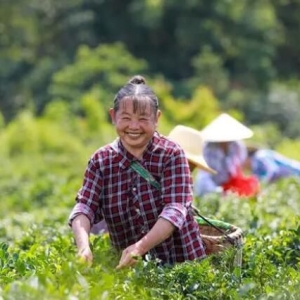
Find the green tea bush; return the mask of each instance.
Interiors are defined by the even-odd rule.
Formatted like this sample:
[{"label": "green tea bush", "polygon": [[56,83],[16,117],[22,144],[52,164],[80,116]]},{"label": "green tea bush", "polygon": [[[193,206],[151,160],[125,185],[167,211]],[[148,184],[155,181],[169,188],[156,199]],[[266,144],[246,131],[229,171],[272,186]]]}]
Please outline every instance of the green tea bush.
[{"label": "green tea bush", "polygon": [[[300,186],[298,177],[281,180],[271,185],[263,185],[261,193],[257,197],[241,199],[233,195],[210,194],[194,200],[194,204],[204,216],[226,221],[240,227],[244,233],[244,244],[242,250],[242,268],[233,264],[237,252],[230,248],[221,253],[198,262],[187,262],[173,266],[162,266],[151,260],[139,261],[135,267],[119,271],[115,269],[121,255],[111,248],[108,235],[90,236],[94,255],[93,265],[89,266],[78,260],[72,232],[67,223],[68,216],[75,202],[75,195],[80,186],[85,165],[96,144],[101,146],[102,141],[96,131],[83,140],[88,126],[80,125],[80,119],[73,120],[70,125],[64,118],[64,113],[53,123],[49,115],[38,120],[26,112],[2,131],[1,141],[5,141],[8,152],[0,156],[1,169],[0,184],[2,199],[0,205],[0,299],[60,299],[79,300],[98,299],[102,300],[119,299],[212,299],[216,300],[237,299],[290,299],[295,300],[300,298]],[[78,136],[74,134],[74,128],[80,128],[81,132]]]}]

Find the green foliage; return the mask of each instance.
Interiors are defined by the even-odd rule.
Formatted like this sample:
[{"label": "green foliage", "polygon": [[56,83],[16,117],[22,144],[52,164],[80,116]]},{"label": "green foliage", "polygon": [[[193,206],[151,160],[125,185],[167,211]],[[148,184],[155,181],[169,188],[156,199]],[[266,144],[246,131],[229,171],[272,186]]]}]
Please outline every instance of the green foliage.
[{"label": "green foliage", "polygon": [[117,90],[135,73],[146,73],[151,79],[163,75],[168,83],[174,86],[173,99],[182,99],[187,103],[200,85],[210,89],[219,101],[222,111],[240,110],[248,124],[274,123],[283,134],[293,138],[299,136],[299,95],[293,100],[294,89],[290,85],[291,80],[299,91],[299,66],[297,57],[299,50],[298,33],[300,4],[296,1],[250,1],[216,1],[191,0],[183,2],[151,0],[147,1],[132,0],[128,1],[68,0],[61,2],[50,0],[46,4],[38,0],[20,1],[1,3],[0,60],[2,67],[0,71],[0,109],[7,123],[25,109],[33,110],[40,116],[49,102],[60,100],[70,103],[69,109],[81,115],[81,98],[97,90],[97,97],[106,110]]},{"label": "green foliage", "polygon": [[247,111],[249,112],[250,116],[249,120],[254,124],[261,123],[267,123],[266,120],[270,123],[276,124],[277,129],[281,132],[284,136],[294,138],[299,135],[299,127],[300,99],[300,93],[297,86],[295,87],[288,87],[288,85],[276,84],[274,83],[271,88],[269,92],[263,99],[257,98],[253,104],[248,106]]},{"label": "green foliage", "polygon": [[4,119],[2,114],[0,111],[0,133],[4,127]]},{"label": "green foliage", "polygon": [[283,138],[280,142],[276,147],[276,151],[277,150],[288,157],[295,159],[300,161],[300,154],[298,148],[299,150],[300,145],[300,141],[298,138],[297,140],[291,139]]},{"label": "green foliage", "polygon": [[[220,219],[238,226],[244,230],[244,240],[241,270],[232,264],[236,253],[232,248],[198,262],[188,262],[174,266],[161,266],[152,260],[140,261],[136,267],[120,271],[114,270],[121,255],[112,250],[108,235],[90,236],[94,255],[94,264],[90,267],[78,261],[72,233],[66,222],[71,209],[75,202],[75,195],[81,183],[83,170],[93,147],[98,144],[102,126],[93,131],[98,121],[105,126],[104,115],[100,113],[93,114],[91,108],[102,109],[91,93],[90,98],[82,98],[84,115],[77,117],[71,115],[66,102],[56,102],[48,106],[44,117],[34,118],[30,113],[26,112],[4,129],[3,133],[6,137],[7,149],[22,149],[10,152],[0,158],[2,168],[0,184],[3,200],[0,205],[0,296],[4,299],[39,299],[42,294],[45,299],[210,299],[298,299],[300,294],[300,275],[299,237],[300,223],[299,178],[290,178],[268,186],[264,186],[259,197],[241,200],[234,195],[223,197],[214,193],[195,200],[195,204],[205,216]],[[41,128],[47,138],[41,137],[37,128]],[[51,133],[55,129],[56,137],[52,142]],[[68,136],[77,142],[69,145]],[[60,145],[65,138],[65,147]],[[79,150],[72,146],[81,145]],[[81,134],[76,134],[79,127]],[[30,134],[35,139],[29,140]],[[169,127],[163,127],[166,132]]]},{"label": "green foliage", "polygon": [[288,157],[296,160],[300,160],[299,150],[298,152],[300,140],[298,139],[294,139],[286,137],[283,137],[277,127],[272,123],[267,123],[261,126],[257,125],[250,127],[254,132],[253,138],[251,140],[247,140],[246,143],[251,145],[255,145],[262,148],[271,148]]},{"label": "green foliage", "polygon": [[[265,123],[263,126],[257,125],[252,126],[251,129],[253,130],[254,134],[252,140],[255,143],[261,146],[262,147],[264,147],[268,148],[269,147],[274,148],[282,139],[282,138],[278,129],[273,123]],[[251,143],[251,142],[252,141],[248,142]]]},{"label": "green foliage", "polygon": [[235,252],[231,249],[201,261],[162,267],[150,260],[140,261],[136,267],[120,271],[115,270],[120,255],[112,250],[107,236],[91,236],[94,255],[92,268],[78,261],[72,234],[67,222],[89,155],[97,148],[112,140],[116,135],[107,113],[116,92],[136,73],[146,74],[149,83],[158,95],[163,113],[159,125],[159,131],[167,135],[174,125],[180,123],[200,129],[221,111],[229,112],[252,127],[255,133],[253,141],[268,146],[299,160],[299,63],[299,3],[295,1],[214,1],[191,0],[183,1],[135,0],[125,1],[77,0],[58,1],[18,0],[1,3],[0,50],[0,145],[0,162],[1,166],[0,187],[2,198],[0,205],[0,298],[7,299],[153,299],[299,299],[300,295],[300,221],[299,178],[290,178],[264,187],[258,197],[240,200],[234,196],[208,195],[194,201],[204,215],[226,221],[241,227],[244,232],[243,261],[241,270],[233,267],[232,263]]},{"label": "green foliage", "polygon": [[99,101],[99,90],[96,89],[90,93],[83,96],[81,100],[81,109],[84,115],[84,119],[81,120],[82,130],[85,135],[84,139],[86,140],[88,136],[92,140],[97,134],[101,139],[102,143],[106,143],[110,142],[113,136],[115,136],[115,131],[112,125],[108,120],[108,113],[106,108],[104,104]]},{"label": "green foliage", "polygon": [[71,153],[79,153],[83,149],[81,144],[71,135],[66,132],[61,132],[61,129],[59,125],[48,121],[45,119],[35,119],[30,112],[25,111],[19,115],[15,122],[10,123],[5,132],[5,136],[3,137],[6,150],[9,156],[21,155],[24,152],[28,152],[34,154],[41,152],[61,152],[68,148],[69,148]]},{"label": "green foliage", "polygon": [[[199,130],[206,125],[212,119],[219,114],[219,108],[217,99],[215,98],[210,89],[204,86],[199,86],[194,92],[191,99],[188,102],[187,100],[175,99],[173,97],[170,93],[170,89],[166,86],[159,86],[159,95],[163,94],[162,109],[164,114],[169,121],[174,124],[184,124],[198,129]],[[166,89],[163,93],[162,89]]]},{"label": "green foliage", "polygon": [[45,123],[50,124],[55,124],[55,126],[58,126],[65,129],[63,130],[66,132],[72,134],[76,133],[81,134],[80,125],[71,110],[71,104],[65,102],[61,100],[57,100],[48,104],[45,108],[43,115],[41,119],[44,120]]},{"label": "green foliage", "polygon": [[113,45],[102,45],[94,49],[92,49],[87,46],[81,46],[78,50],[75,62],[67,66],[53,75],[53,82],[50,87],[50,94],[54,99],[58,98],[67,101],[72,104],[70,108],[77,113],[79,109],[79,99],[86,93],[96,91],[105,109],[110,107],[115,94],[134,74],[143,73],[147,66],[145,61],[134,58],[120,42]]},{"label": "green foliage", "polygon": [[213,90],[216,95],[221,96],[228,90],[229,86],[229,80],[228,75],[225,69],[224,70],[223,62],[221,57],[213,53],[209,47],[203,49],[203,50],[198,56],[194,57],[193,62],[193,66],[195,70],[195,76],[190,80],[189,84],[192,90],[198,85],[205,85],[209,87]]}]

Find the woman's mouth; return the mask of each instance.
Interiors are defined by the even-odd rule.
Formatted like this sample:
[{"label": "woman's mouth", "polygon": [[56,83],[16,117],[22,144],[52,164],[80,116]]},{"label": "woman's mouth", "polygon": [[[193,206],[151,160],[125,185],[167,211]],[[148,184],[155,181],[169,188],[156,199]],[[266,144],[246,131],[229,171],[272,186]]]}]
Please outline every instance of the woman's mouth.
[{"label": "woman's mouth", "polygon": [[143,133],[133,133],[127,132],[126,135],[127,135],[134,138],[140,137],[142,134]]}]

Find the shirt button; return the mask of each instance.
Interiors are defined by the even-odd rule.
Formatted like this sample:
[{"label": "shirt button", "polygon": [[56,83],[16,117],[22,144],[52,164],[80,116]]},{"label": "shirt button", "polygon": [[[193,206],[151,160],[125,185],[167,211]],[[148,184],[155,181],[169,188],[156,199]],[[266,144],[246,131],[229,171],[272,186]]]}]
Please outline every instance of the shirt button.
[{"label": "shirt button", "polygon": [[132,187],[132,191],[134,191],[135,193],[136,189],[135,186],[133,189]]}]

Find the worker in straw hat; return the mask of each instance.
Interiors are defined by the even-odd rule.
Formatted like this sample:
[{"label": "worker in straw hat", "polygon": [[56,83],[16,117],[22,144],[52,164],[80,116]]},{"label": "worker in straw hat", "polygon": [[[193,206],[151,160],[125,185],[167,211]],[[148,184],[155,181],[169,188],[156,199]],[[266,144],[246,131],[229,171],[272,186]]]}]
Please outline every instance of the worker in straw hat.
[{"label": "worker in straw hat", "polygon": [[252,137],[253,133],[250,129],[226,113],[222,113],[201,131],[202,136],[205,142],[203,150],[203,154],[206,161],[210,167],[217,171],[217,173],[213,174],[200,170],[197,175],[195,181],[195,195],[200,196],[208,193],[221,191],[224,192],[233,192],[241,196],[248,196],[255,195],[259,189],[259,184],[257,178],[253,176],[245,177],[242,172],[242,168],[247,156],[247,150],[243,140]]},{"label": "worker in straw hat", "polygon": [[196,168],[203,170],[211,174],[216,174],[216,171],[209,167],[203,156],[203,139],[201,135],[200,131],[183,125],[177,125],[171,131],[167,137],[172,140],[181,146],[185,152],[189,165],[191,172]]}]

